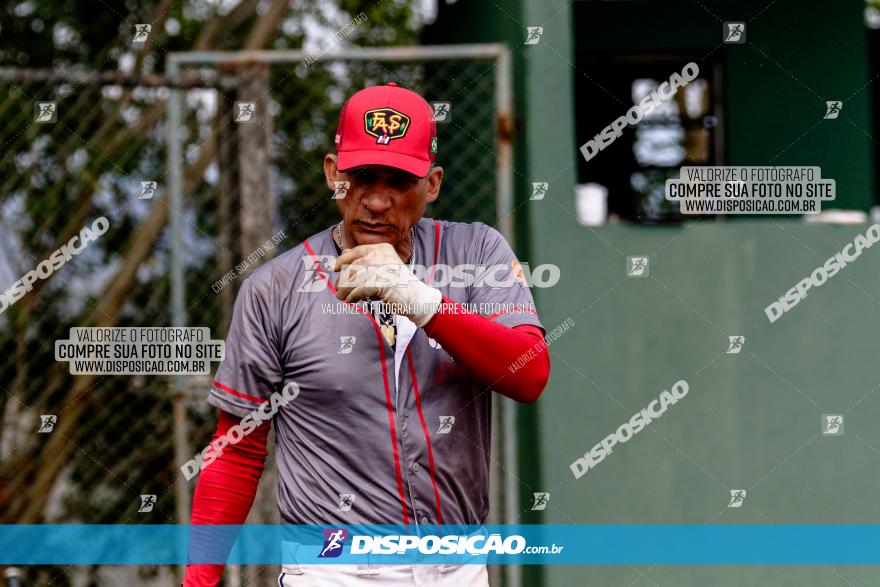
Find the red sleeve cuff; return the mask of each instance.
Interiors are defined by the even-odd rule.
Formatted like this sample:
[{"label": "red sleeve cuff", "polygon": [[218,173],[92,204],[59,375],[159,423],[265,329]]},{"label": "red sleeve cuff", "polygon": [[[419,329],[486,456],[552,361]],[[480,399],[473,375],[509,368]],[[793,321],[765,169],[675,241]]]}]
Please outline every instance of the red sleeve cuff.
[{"label": "red sleeve cuff", "polygon": [[428,336],[438,341],[444,349],[477,380],[504,395],[525,403],[534,402],[540,396],[549,378],[550,363],[542,331],[534,325],[523,325],[512,328],[496,323],[478,314],[470,312],[462,305],[444,296],[440,307],[430,321],[423,328]]}]

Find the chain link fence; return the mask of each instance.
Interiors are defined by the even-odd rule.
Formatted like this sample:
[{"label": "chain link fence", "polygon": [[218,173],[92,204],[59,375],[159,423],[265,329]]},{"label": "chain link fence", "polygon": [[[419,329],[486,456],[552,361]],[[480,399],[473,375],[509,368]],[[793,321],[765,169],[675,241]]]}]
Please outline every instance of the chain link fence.
[{"label": "chain link fence", "polygon": [[[336,208],[329,204],[322,166],[323,153],[333,152],[333,140],[339,110],[345,98],[361,88],[393,81],[422,95],[430,102],[449,102],[451,107],[445,121],[437,124],[439,149],[437,161],[447,173],[439,201],[429,206],[426,215],[454,220],[496,223],[494,93],[493,64],[469,61],[451,61],[433,64],[369,62],[363,65],[342,62],[318,63],[310,65],[307,76],[296,75],[297,64],[277,65],[272,68],[272,107],[276,126],[272,171],[276,178],[282,222],[292,219],[299,223],[291,227],[291,237],[299,242],[315,229],[338,221]],[[314,83],[315,78],[327,81],[320,84]]]},{"label": "chain link fence", "polygon": [[[445,122],[438,123],[439,163],[447,170],[441,197],[426,211],[428,216],[496,224],[499,158],[496,61],[485,57],[394,61],[326,59],[304,66],[298,63],[217,63],[186,68],[169,78],[0,68],[0,111],[6,124],[0,130],[0,205],[3,209],[0,239],[0,279],[4,292],[101,216],[107,218],[109,229],[0,311],[0,377],[5,393],[0,404],[0,517],[3,523],[171,524],[188,522],[189,503],[196,481],[186,482],[177,466],[209,442],[217,412],[204,401],[211,379],[146,376],[70,376],[67,363],[55,361],[54,341],[67,338],[73,326],[208,326],[214,339],[225,337],[236,292],[245,276],[262,262],[337,221],[337,210],[323,179],[323,154],[332,151],[339,108],[348,95],[365,86],[392,81],[451,106]],[[176,584],[174,568],[39,567],[25,570],[24,584]],[[271,461],[249,521],[278,521]],[[227,572],[227,585],[275,585],[274,568],[251,567]],[[234,122],[235,102],[249,99],[262,103],[266,114],[254,126]],[[168,131],[180,133],[180,161],[168,156]],[[179,119],[167,117],[175,88],[181,92]],[[174,285],[175,232],[179,234],[180,285]],[[263,247],[269,253],[253,262],[252,254],[275,235],[278,244]],[[168,196],[176,174],[180,181],[180,205]],[[183,311],[175,307],[173,287],[182,287]],[[156,495],[154,507],[143,512],[143,495]],[[250,197],[266,186],[264,197]]]},{"label": "chain link fence", "polygon": [[[172,400],[165,377],[70,376],[67,363],[55,362],[54,341],[67,338],[73,326],[168,326],[169,299],[167,222],[169,210],[163,185],[166,173],[165,124],[169,87],[159,75],[135,79],[116,74],[5,69],[0,72],[0,108],[5,122],[0,137],[2,227],[0,273],[7,296],[0,319],[0,350],[7,358],[0,367],[5,394],[0,406],[2,423],[0,442],[0,516],[4,523],[179,523],[174,488],[180,474],[174,468]],[[212,211],[202,216],[195,209],[190,220],[193,232],[210,230],[217,217],[210,202],[216,197],[204,149],[188,162],[187,195],[197,208]],[[43,568],[28,569],[24,584],[100,583],[97,568]],[[41,275],[18,293],[6,288],[29,275],[56,251],[69,251],[72,244],[80,253],[64,255],[50,275]],[[216,251],[203,250],[201,258],[192,260],[193,278],[211,278]],[[172,569],[137,568],[137,582],[162,577],[161,584],[173,583]],[[107,219],[108,230],[86,246],[80,234],[102,217]],[[215,91],[202,79],[183,84],[195,94]],[[142,511],[142,495],[156,495],[151,511]],[[204,134],[203,125],[193,124],[193,130]],[[203,417],[196,429],[208,425]]]}]

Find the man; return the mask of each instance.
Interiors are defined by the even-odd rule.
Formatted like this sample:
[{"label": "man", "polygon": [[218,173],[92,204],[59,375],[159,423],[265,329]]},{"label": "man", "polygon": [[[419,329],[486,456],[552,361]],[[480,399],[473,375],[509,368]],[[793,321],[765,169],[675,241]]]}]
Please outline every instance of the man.
[{"label": "man", "polygon": [[[426,524],[482,524],[488,512],[491,391],[524,402],[535,402],[548,381],[549,364],[541,326],[518,262],[500,233],[485,225],[422,219],[427,204],[438,199],[444,169],[433,165],[438,145],[431,107],[420,95],[392,84],[357,91],[342,108],[335,141],[337,154],[326,154],[323,168],[330,191],[347,184],[345,196],[335,200],[343,220],[259,268],[241,286],[226,343],[226,353],[207,401],[221,410],[216,439],[289,381],[299,385],[299,395],[275,416],[279,481],[278,501],[283,521],[293,524],[404,524],[414,529]],[[195,492],[192,520],[196,524],[241,524],[246,520],[264,464],[268,422],[234,445],[230,444],[202,473]],[[485,565],[315,565],[313,560],[285,560],[280,585],[306,585],[488,585]],[[491,274],[465,287],[450,281],[449,268],[465,264],[491,268]],[[184,585],[216,585],[223,566],[189,566]],[[536,356],[517,371],[507,368],[531,348]]]}]

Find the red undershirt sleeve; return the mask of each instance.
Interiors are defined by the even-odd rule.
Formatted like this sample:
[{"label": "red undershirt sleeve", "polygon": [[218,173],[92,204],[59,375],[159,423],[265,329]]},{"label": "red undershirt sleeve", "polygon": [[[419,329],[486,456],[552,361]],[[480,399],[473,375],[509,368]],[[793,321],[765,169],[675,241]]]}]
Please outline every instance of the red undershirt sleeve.
[{"label": "red undershirt sleeve", "polygon": [[[214,524],[237,525],[244,524],[255,497],[267,454],[267,439],[271,423],[265,422],[236,444],[230,444],[223,448],[223,453],[200,473],[193,500],[192,515],[192,524]],[[188,587],[215,587],[220,581],[225,566],[220,564],[196,564],[187,566],[183,586]],[[239,423],[240,419],[226,411],[220,411],[217,429],[213,437],[212,442],[226,433],[233,426]]]},{"label": "red undershirt sleeve", "polygon": [[537,400],[545,387],[549,377],[550,366],[549,357],[541,329],[532,325],[522,325],[510,328],[494,322],[478,314],[468,312],[463,306],[444,296],[440,308],[424,328],[426,334],[437,341],[450,356],[474,377],[494,390],[519,402],[531,403]]}]

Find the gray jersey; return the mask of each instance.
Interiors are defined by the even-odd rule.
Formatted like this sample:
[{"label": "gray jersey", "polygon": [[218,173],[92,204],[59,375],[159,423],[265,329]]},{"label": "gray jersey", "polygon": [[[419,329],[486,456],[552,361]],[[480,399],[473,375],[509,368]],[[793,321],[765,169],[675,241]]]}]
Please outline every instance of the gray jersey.
[{"label": "gray jersey", "polygon": [[[260,267],[243,284],[237,298],[224,354],[208,403],[237,416],[245,416],[291,380],[299,385],[300,394],[275,416],[280,511],[285,522],[301,524],[419,523],[481,524],[487,516],[490,455],[491,392],[456,365],[451,357],[421,329],[412,329],[410,341],[398,336],[397,350],[388,345],[364,303],[339,303],[330,287],[338,278],[327,258],[340,254],[329,228]],[[521,269],[509,245],[497,231],[480,222],[471,224],[422,219],[416,227],[416,265],[496,267],[494,280],[512,282],[511,287],[464,286],[445,268],[428,275],[444,295],[506,326],[540,325],[529,289],[520,280]]]}]

